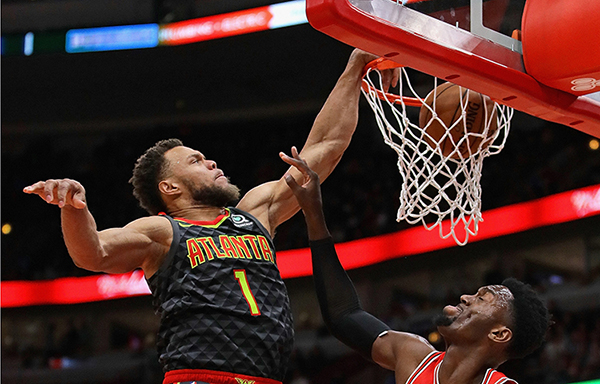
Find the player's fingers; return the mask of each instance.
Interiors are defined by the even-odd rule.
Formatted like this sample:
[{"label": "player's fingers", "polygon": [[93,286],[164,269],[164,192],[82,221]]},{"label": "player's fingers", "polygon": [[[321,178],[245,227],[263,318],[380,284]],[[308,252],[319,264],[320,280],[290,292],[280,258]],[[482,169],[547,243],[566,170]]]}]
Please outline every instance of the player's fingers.
[{"label": "player's fingers", "polygon": [[319,176],[313,169],[309,167],[305,160],[303,159],[298,155],[297,154],[297,158],[301,167],[297,167],[302,173],[304,177],[305,182],[304,185],[307,185],[310,181],[314,181],[318,184],[320,184],[320,180]]},{"label": "player's fingers", "polygon": [[289,156],[283,152],[280,152],[279,154],[281,159],[288,164],[294,166],[297,162],[297,160]]},{"label": "player's fingers", "polygon": [[308,171],[309,169],[306,163],[301,159],[296,151],[294,155],[294,150],[292,150],[292,155],[295,157],[291,157],[282,152],[280,152],[280,156],[283,161],[291,165],[300,171],[303,175],[308,175]]},{"label": "player's fingers", "polygon": [[71,190],[72,185],[71,184],[69,180],[62,180],[58,182],[56,190],[56,197],[58,205],[61,208],[65,206],[67,195]]},{"label": "player's fingers", "polygon": [[303,178],[301,187],[295,179],[289,172],[284,175],[284,179],[293,192],[297,197],[302,193],[301,190],[309,184],[311,180],[318,179],[318,175],[311,170],[306,164],[303,160],[299,160],[298,154],[296,150],[295,156],[298,158],[296,159],[291,158],[281,152],[280,155],[283,159],[295,168],[301,173]]},{"label": "player's fingers", "polygon": [[392,86],[395,87],[397,86],[401,75],[401,70],[400,68],[397,68],[393,69]]},{"label": "player's fingers", "polygon": [[43,191],[44,186],[45,182],[43,181],[39,181],[31,185],[27,186],[23,188],[23,192],[29,194],[39,194],[40,191]]},{"label": "player's fingers", "polygon": [[292,148],[292,154],[295,159],[299,161],[302,166],[306,169],[308,173],[312,173],[313,172],[311,168],[308,165],[305,159],[300,156],[298,151],[296,147],[294,145]]},{"label": "player's fingers", "polygon": [[296,192],[300,187],[295,180],[293,176],[288,173],[287,172],[284,176],[284,179],[292,191],[296,194]]},{"label": "player's fingers", "polygon": [[390,86],[395,86],[395,69],[388,69],[382,72],[382,80],[383,88],[386,92],[389,91]]},{"label": "player's fingers", "polygon": [[386,75],[382,75],[382,87],[383,91],[388,92],[390,85],[390,80],[388,76]]},{"label": "player's fingers", "polygon": [[291,149],[291,153],[293,157],[290,157],[284,153],[280,151],[280,156],[283,161],[291,165],[299,171],[300,171],[304,179],[302,185],[303,187],[309,184],[313,180],[320,184],[318,174],[311,169],[303,158],[301,158],[297,149],[294,145]]},{"label": "player's fingers", "polygon": [[291,147],[291,152],[293,157],[298,160],[302,161],[304,160],[300,158],[299,153],[296,147],[294,146]]},{"label": "player's fingers", "polygon": [[299,153],[296,147],[294,146],[291,147],[291,152],[292,158],[296,160],[297,162],[301,164],[305,167],[308,168],[308,167],[304,159],[300,157]]},{"label": "player's fingers", "polygon": [[74,193],[72,198],[73,202],[73,206],[76,208],[81,209],[85,208],[86,204],[85,196],[85,192],[82,187],[81,189],[77,191]]},{"label": "player's fingers", "polygon": [[85,197],[85,190],[82,185],[78,182],[74,180],[70,179],[64,179],[59,182],[59,186],[57,189],[57,195],[59,207],[61,208],[68,204],[76,208],[81,209],[86,206]]},{"label": "player's fingers", "polygon": [[293,158],[297,160],[297,161],[300,166],[296,166],[304,173],[302,174],[308,175],[314,173],[313,171],[308,165],[305,159],[301,157],[300,156],[298,151],[296,147],[294,145],[291,150]]},{"label": "player's fingers", "polygon": [[57,186],[58,182],[57,180],[47,180],[44,184],[43,193],[42,197],[46,202],[51,203],[53,202],[54,198],[54,190]]}]

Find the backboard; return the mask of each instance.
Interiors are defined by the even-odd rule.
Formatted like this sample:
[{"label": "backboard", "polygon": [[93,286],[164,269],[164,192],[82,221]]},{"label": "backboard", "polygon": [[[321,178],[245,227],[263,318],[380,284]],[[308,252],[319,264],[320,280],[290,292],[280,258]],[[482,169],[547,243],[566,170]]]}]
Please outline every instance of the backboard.
[{"label": "backboard", "polygon": [[314,28],[338,40],[427,74],[485,94],[500,103],[539,118],[569,126],[596,137],[600,137],[600,98],[596,92],[600,90],[600,52],[597,48],[596,36],[600,35],[600,2],[588,2],[584,0],[558,0],[551,2],[538,0],[496,0],[403,0],[306,0],[307,18]]}]

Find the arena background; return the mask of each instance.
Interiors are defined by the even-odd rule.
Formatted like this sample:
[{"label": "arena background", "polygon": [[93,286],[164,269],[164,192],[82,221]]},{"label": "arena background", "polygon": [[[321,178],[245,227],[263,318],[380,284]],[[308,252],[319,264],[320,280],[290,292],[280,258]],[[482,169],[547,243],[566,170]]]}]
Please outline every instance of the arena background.
[{"label": "arena background", "polygon": [[[245,191],[262,182],[280,177],[286,169],[277,152],[302,145],[314,118],[345,65],[352,48],[319,33],[305,24],[177,46],[86,53],[67,53],[57,44],[68,29],[134,24],[173,22],[268,5],[265,1],[56,0],[32,1],[8,0],[2,2],[2,282],[43,280],[93,275],[73,266],[62,241],[58,209],[22,192],[23,187],[43,178],[68,177],[81,181],[86,188],[90,206],[100,229],[124,224],[144,214],[132,196],[128,182],[135,159],[157,140],[177,136],[187,145],[199,148]],[[447,303],[456,303],[460,294],[510,275],[525,280],[542,293],[552,309],[555,323],[543,348],[525,360],[505,364],[501,370],[521,383],[558,384],[600,380],[600,215],[569,222],[390,261],[350,271],[366,309],[384,319],[392,327],[421,334],[442,349],[429,319]],[[158,322],[147,296],[90,303],[2,308],[2,383],[161,383],[154,343]],[[600,183],[600,152],[589,135],[516,112],[510,137],[502,153],[485,160],[482,183],[484,211]],[[338,243],[405,230],[409,225],[395,222],[400,182],[395,154],[383,144],[370,110],[363,99],[358,131],[337,169],[322,187],[328,223]],[[390,373],[370,364],[332,338],[323,326],[310,277],[287,279],[297,331],[296,350],[286,383],[392,383]],[[280,228],[275,239],[278,251],[306,247],[308,241],[300,213]],[[28,57],[20,47],[29,31],[44,43]],[[517,12],[507,14],[507,23],[514,23]]]}]

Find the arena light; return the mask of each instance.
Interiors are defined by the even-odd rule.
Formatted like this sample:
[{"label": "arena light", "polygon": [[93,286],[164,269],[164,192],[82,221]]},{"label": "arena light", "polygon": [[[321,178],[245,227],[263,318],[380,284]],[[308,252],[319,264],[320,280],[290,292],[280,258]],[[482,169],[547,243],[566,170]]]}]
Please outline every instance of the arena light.
[{"label": "arena light", "polygon": [[1,232],[3,235],[7,235],[11,233],[12,231],[12,225],[9,223],[4,223],[1,228]]},{"label": "arena light", "polygon": [[[99,275],[77,278],[66,278],[47,281],[5,281],[0,283],[2,308],[54,304],[71,304],[128,297],[149,294],[149,289],[141,271],[137,270],[131,273],[116,275]],[[483,212],[484,221],[477,236],[473,237],[472,242],[571,221],[600,214],[600,184],[577,190],[562,193],[535,200]],[[357,268],[396,258],[458,246],[452,239],[441,240],[437,232],[429,232],[420,225],[409,229],[385,235],[336,244],[336,248],[343,266],[347,269]],[[283,279],[307,276],[312,274],[310,250],[305,248],[278,252],[277,263]],[[600,384],[597,380],[578,384]]]},{"label": "arena light", "polygon": [[66,35],[66,39],[65,48],[68,53],[75,53],[101,51],[108,51],[129,49],[150,48],[158,46],[158,24],[141,24],[139,25],[131,25],[107,27],[79,29],[69,30]]},{"label": "arena light", "polygon": [[24,47],[23,49],[24,55],[29,56],[33,53],[34,43],[34,34],[33,32],[29,32],[25,34],[24,41]]},{"label": "arena light", "polygon": [[152,48],[161,45],[180,45],[273,29],[307,23],[304,0],[294,0],[272,5],[172,23],[158,25],[154,24],[131,25],[69,30],[66,35],[65,48],[68,53],[74,53],[131,49]]},{"label": "arena light", "polygon": [[83,277],[64,278],[42,281],[6,281],[1,283],[1,308],[56,304],[72,304],[99,301],[151,294],[142,272],[137,270],[130,273],[113,275],[108,274]]},{"label": "arena light", "polygon": [[72,29],[65,33],[61,31],[40,31],[35,33],[35,43],[33,32],[2,36],[1,55],[30,55],[34,53],[62,52],[75,53],[151,48],[161,45],[178,45],[279,28],[308,23],[304,0],[293,0],[266,6],[172,23],[160,24],[139,24],[90,28]]},{"label": "arena light", "polygon": [[307,23],[304,0],[296,0],[257,8],[195,19],[161,25],[159,32],[159,43],[165,45],[180,45],[249,33]]}]

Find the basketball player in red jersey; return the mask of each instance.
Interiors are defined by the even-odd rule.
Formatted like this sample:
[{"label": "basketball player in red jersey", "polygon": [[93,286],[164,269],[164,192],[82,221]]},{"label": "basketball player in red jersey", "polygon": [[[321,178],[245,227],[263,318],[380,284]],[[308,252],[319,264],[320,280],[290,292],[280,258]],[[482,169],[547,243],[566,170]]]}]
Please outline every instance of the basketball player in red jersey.
[{"label": "basketball player in red jersey", "polygon": [[[275,229],[299,210],[298,202],[283,179],[262,184],[248,192],[235,207],[227,207],[228,202],[239,200],[239,191],[216,165],[199,151],[185,146],[177,138],[159,142],[138,159],[131,180],[136,198],[151,216],[138,219],[122,227],[99,231],[89,210],[84,188],[79,182],[68,179],[40,181],[24,189],[24,193],[37,194],[48,203],[60,206],[63,235],[69,254],[76,265],[87,270],[120,273],[142,268],[153,295],[155,308],[161,316],[157,347],[165,375],[164,384],[192,382],[222,384],[277,384],[283,380],[293,346],[293,325],[287,292],[276,265],[276,257],[272,239]],[[323,180],[332,172],[348,145],[356,127],[363,68],[374,56],[355,49],[345,69],[316,119],[301,153]],[[386,84],[396,85],[398,71],[385,73]],[[301,180],[303,174],[291,168],[288,173]]]},{"label": "basketball player in red jersey", "polygon": [[285,179],[297,198],[305,216],[312,254],[313,272],[317,294],[324,320],[333,335],[369,359],[383,367],[394,371],[396,383],[417,384],[488,384],[517,383],[495,370],[508,359],[523,357],[539,347],[543,341],[549,324],[549,315],[546,307],[530,287],[514,279],[507,279],[502,284],[482,287],[473,295],[463,295],[458,306],[446,306],[436,322],[439,331],[446,343],[445,353],[438,351],[425,339],[417,335],[390,330],[388,326],[362,309],[354,287],[339,261],[323,215],[318,175],[301,159],[296,150],[292,147],[292,158],[282,153],[281,158],[304,173],[304,181],[301,186],[296,182],[297,178],[287,175]]}]

